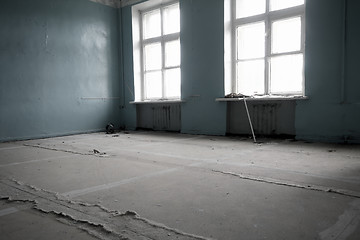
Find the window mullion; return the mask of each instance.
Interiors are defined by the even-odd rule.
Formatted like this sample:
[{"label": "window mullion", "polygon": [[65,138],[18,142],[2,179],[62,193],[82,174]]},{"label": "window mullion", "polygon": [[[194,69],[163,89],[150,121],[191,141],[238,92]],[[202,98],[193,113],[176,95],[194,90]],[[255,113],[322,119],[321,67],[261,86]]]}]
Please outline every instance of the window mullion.
[{"label": "window mullion", "polygon": [[265,58],[263,57],[258,57],[256,58],[250,58],[236,59],[235,61],[236,63],[239,62],[251,61],[258,60],[262,60]]},{"label": "window mullion", "polygon": [[178,66],[165,67],[164,70],[170,70],[178,68],[180,68],[179,64]]},{"label": "window mullion", "polygon": [[304,12],[301,16],[301,52],[303,55],[303,61],[302,82],[302,94],[305,95],[305,21],[306,21],[305,17],[305,13]]},{"label": "window mullion", "polygon": [[301,15],[305,12],[305,6],[299,6],[288,9],[283,9],[275,11],[273,11],[269,12],[269,15],[272,20],[278,20],[288,18],[290,18],[294,16]]},{"label": "window mullion", "polygon": [[140,86],[141,84],[140,95],[141,93],[140,99],[143,100],[145,99],[145,78],[144,53],[144,45],[145,47],[144,40],[144,33],[143,18],[143,14],[140,14],[139,18],[140,18],[140,57],[140,65],[141,77]]},{"label": "window mullion", "polygon": [[[231,71],[232,79],[232,92],[238,92],[243,90],[238,88],[240,83],[244,87],[245,91],[253,91],[250,84],[248,90],[244,80],[239,80],[237,75],[239,63],[242,66],[240,70],[242,74],[248,74],[244,70],[245,63],[249,61],[262,59],[264,64],[264,71],[263,86],[260,86],[261,82],[258,74],[258,82],[256,85],[261,88],[264,87],[264,94],[267,95],[273,94],[271,92],[277,93],[286,90],[284,93],[294,94],[300,92],[298,90],[300,66],[299,65],[299,56],[294,56],[301,53],[304,58],[305,42],[305,4],[298,6],[282,9],[274,11],[270,11],[270,6],[271,0],[266,0],[266,9],[265,13],[242,18],[236,18],[236,9],[237,1],[233,0],[231,2],[231,18],[232,22],[231,29],[231,58],[233,59]],[[265,26],[265,53],[263,58],[245,59],[238,59],[238,27],[257,23],[258,22],[264,22]],[[273,34],[277,34],[277,32],[273,31],[273,21],[284,20],[295,17],[301,17],[301,48],[295,51],[291,50],[296,48],[289,48],[290,51],[277,53],[273,53]],[[286,82],[286,79],[280,74],[283,70],[289,80],[292,75],[292,70],[284,71],[287,69],[280,69],[279,64],[280,58],[272,59],[275,57],[281,57],[290,56],[291,59],[296,58],[296,65],[289,63],[289,67],[292,67],[296,72],[294,81],[291,80],[291,84],[294,83],[294,87],[283,86],[281,82]],[[302,91],[304,94],[304,71],[302,71],[303,88]],[[278,36],[286,36],[286,31],[282,35],[275,35]],[[244,75],[243,79],[248,78],[247,75]],[[302,60],[303,64],[302,68],[304,68],[304,59]],[[281,44],[281,42],[274,42],[276,44]],[[273,81],[270,77],[273,76]],[[274,51],[277,51],[275,47]],[[256,94],[255,89],[254,92]]]},{"label": "window mullion", "polygon": [[303,13],[301,16],[301,52],[303,52],[304,54],[305,50],[305,17]]},{"label": "window mullion", "polygon": [[178,40],[180,38],[180,34],[178,33],[173,33],[171,34],[164,35],[163,34],[162,39],[164,39],[164,41],[169,42],[167,41],[171,41]]},{"label": "window mullion", "polygon": [[266,16],[266,14],[262,14],[254,16],[253,16],[237,19],[234,18],[233,21],[235,25],[243,25],[262,21]]},{"label": "window mullion", "polygon": [[161,71],[162,83],[162,97],[160,98],[165,98],[165,79],[164,81],[165,75],[165,70],[164,72],[165,64],[165,51],[164,34],[164,29],[163,12],[163,6],[160,10],[161,18],[161,57],[162,67]]},{"label": "window mullion", "polygon": [[232,0],[230,4],[231,4],[231,8],[230,6],[231,11],[230,15],[231,21],[231,58],[232,60],[231,65],[231,80],[232,78],[231,85],[231,92],[236,93],[237,93],[238,89],[237,85],[237,70],[236,72],[237,64],[237,47],[236,40],[237,42],[236,30],[237,26],[236,21],[236,4],[237,4],[235,0]]},{"label": "window mullion", "polygon": [[238,91],[237,71],[237,45],[236,40],[237,42],[236,27],[238,27],[233,25],[232,33],[230,34],[232,34],[231,39],[232,37],[232,49],[234,49],[231,54],[232,54],[232,60],[233,58],[232,67],[232,78],[236,81],[232,81],[232,92],[233,92],[237,93]]},{"label": "window mullion", "polygon": [[270,4],[270,0],[266,0],[266,8],[265,27],[266,34],[265,37],[265,60],[264,58],[265,63],[265,67],[264,72],[265,70],[264,78],[265,76],[264,82],[264,86],[265,94],[269,94],[270,90],[270,66],[271,46],[271,24],[269,16]]},{"label": "window mullion", "polygon": [[162,71],[161,69],[162,73],[162,98],[165,98],[165,84],[164,86],[165,82],[165,42],[163,41],[161,42],[162,52]]},{"label": "window mullion", "polygon": [[148,39],[142,40],[142,44],[145,45],[151,44],[153,43],[157,43],[161,41],[162,37],[160,36],[161,37],[157,37]]},{"label": "window mullion", "polygon": [[[179,10],[177,6],[171,7],[169,6],[178,3],[178,0],[173,0],[164,4],[153,5],[150,7],[144,8],[143,11],[139,11],[139,48],[139,60],[140,65],[139,69],[141,73],[141,78],[139,82],[140,89],[139,93],[141,96],[141,100],[156,99],[165,99],[174,95],[175,97],[175,91],[171,88],[173,83],[168,83],[165,77],[169,74],[165,71],[172,69],[180,68],[180,66],[176,66],[166,67],[166,43],[175,40],[179,40],[181,32],[169,29],[169,34],[164,35],[167,30],[167,19],[171,20],[172,16],[168,15],[174,13]],[[146,33],[146,23],[150,26],[148,29],[150,31],[148,35]],[[146,61],[145,55],[147,55],[148,61]],[[180,80],[177,77],[177,82]],[[169,85],[165,86],[167,82]]]},{"label": "window mullion", "polygon": [[294,55],[301,54],[304,52],[300,50],[298,51],[287,52],[279,53],[271,54],[270,57],[274,57],[285,56]]}]

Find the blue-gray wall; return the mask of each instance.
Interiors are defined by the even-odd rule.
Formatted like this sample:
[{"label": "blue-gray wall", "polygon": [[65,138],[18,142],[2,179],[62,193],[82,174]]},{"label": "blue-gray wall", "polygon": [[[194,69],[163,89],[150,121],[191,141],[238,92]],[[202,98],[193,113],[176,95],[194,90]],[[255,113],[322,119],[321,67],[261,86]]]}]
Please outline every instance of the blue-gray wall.
[{"label": "blue-gray wall", "polygon": [[[116,9],[86,0],[1,0],[0,5],[0,141],[50,136],[92,131],[103,129],[108,121],[129,129],[135,129],[137,119],[136,106],[128,103],[134,100],[134,83],[133,72],[131,7]],[[306,8],[306,94],[310,99],[297,101],[295,113],[295,131],[298,139],[321,141],[341,141],[360,142],[360,86],[358,60],[360,53],[360,14],[360,2],[356,0],[308,0]],[[185,133],[222,135],[226,133],[226,104],[215,102],[215,98],[223,96],[224,82],[223,4],[223,0],[180,0],[181,14],[182,74],[182,96],[185,102],[181,104],[181,132]],[[344,9],[344,2],[348,3],[346,15]]]},{"label": "blue-gray wall", "polygon": [[[360,28],[359,1],[355,0],[308,0],[306,8],[306,65],[305,69],[306,81],[306,94],[310,99],[297,101],[295,112],[295,123],[286,123],[295,126],[295,132],[298,139],[319,141],[354,142],[360,142],[360,96],[359,92],[360,82],[358,75],[358,57],[360,53]],[[215,103],[215,97],[222,97],[224,88],[223,67],[223,0],[180,0],[181,14],[182,73],[182,97],[186,102],[182,103],[181,114],[181,132],[197,134],[215,134],[222,135],[226,133],[226,103]],[[124,32],[124,59],[125,106],[127,106],[122,115],[125,120],[125,125],[132,129],[136,121],[136,112],[133,106],[127,103],[132,100],[133,85],[131,41],[131,8],[122,9],[123,17],[122,27]],[[344,2],[348,3],[346,15],[344,11]],[[346,32],[345,48],[343,48],[344,32]],[[344,24],[346,18],[346,27]]]},{"label": "blue-gray wall", "polygon": [[224,5],[223,1],[217,0],[198,0],[194,1],[180,0],[181,20],[181,64],[182,86],[181,94],[184,101],[181,110],[181,133],[220,135],[224,135],[226,131],[226,103],[215,102],[215,99],[224,95],[224,25]]},{"label": "blue-gray wall", "polygon": [[123,67],[121,73],[121,81],[122,97],[121,122],[122,127],[128,130],[135,130],[137,126],[136,123],[136,107],[134,104],[130,104],[130,102],[135,100],[134,80],[133,67],[133,53],[132,30],[132,11],[131,6],[127,6],[119,9],[119,24],[121,32],[123,37],[121,38],[119,43],[121,55],[120,62]]},{"label": "blue-gray wall", "polygon": [[[360,15],[358,14],[360,9],[360,2],[356,0],[338,0],[334,1],[322,0],[311,1],[307,1],[306,12],[306,59],[305,63],[306,89],[306,94],[310,100],[302,101],[298,101],[296,111],[296,135],[298,139],[303,139],[319,141],[352,142],[360,142],[360,78],[359,74],[360,36]],[[347,1],[347,12],[344,7]]]},{"label": "blue-gray wall", "polygon": [[120,126],[120,94],[118,44],[119,40],[118,17],[118,10],[110,7],[84,0],[0,0],[0,141],[43,137],[93,131],[104,129],[108,121]]},{"label": "blue-gray wall", "polygon": [[[223,135],[226,133],[226,104],[215,102],[215,98],[222,97],[224,92],[223,76],[224,50],[223,36],[224,28],[224,3],[220,0],[197,0],[193,1],[185,0],[180,0],[181,18],[181,71],[182,79],[181,92],[182,98],[185,102],[181,104],[181,133],[200,134]],[[124,107],[122,111],[122,117],[123,123],[126,129],[132,129],[136,128],[136,106],[128,103],[134,100],[134,89],[132,45],[132,23],[131,6],[120,9],[122,23],[121,26],[123,33],[122,45],[124,64],[124,72],[122,82],[125,96]]]}]

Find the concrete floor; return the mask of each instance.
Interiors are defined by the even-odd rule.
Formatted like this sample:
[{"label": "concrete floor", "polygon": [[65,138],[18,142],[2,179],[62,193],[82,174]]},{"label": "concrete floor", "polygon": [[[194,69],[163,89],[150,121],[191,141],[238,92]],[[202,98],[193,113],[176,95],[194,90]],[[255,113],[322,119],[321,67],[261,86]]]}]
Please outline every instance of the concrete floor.
[{"label": "concrete floor", "polygon": [[360,239],[360,149],[358,145],[334,145],[281,140],[266,140],[261,144],[254,144],[251,140],[237,137],[214,137],[155,132],[123,132],[109,135],[101,133],[6,143],[0,143],[0,239],[237,239],[327,239]]}]

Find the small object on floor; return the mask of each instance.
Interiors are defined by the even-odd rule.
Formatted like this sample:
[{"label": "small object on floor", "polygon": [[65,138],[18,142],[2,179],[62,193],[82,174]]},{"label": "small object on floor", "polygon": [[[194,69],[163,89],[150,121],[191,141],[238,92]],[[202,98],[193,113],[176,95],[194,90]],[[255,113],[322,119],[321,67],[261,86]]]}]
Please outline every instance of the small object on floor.
[{"label": "small object on floor", "polygon": [[106,129],[106,133],[109,134],[113,134],[115,130],[114,129],[114,125],[112,123],[108,123],[110,124],[107,124]]},{"label": "small object on floor", "polygon": [[94,154],[99,154],[101,152],[95,149],[93,149]]}]

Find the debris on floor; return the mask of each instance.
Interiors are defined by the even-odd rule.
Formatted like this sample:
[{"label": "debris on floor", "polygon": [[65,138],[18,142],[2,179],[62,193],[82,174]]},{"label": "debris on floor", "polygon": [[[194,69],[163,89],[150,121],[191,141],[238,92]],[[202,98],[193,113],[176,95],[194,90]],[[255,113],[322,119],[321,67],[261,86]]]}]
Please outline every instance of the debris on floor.
[{"label": "debris on floor", "polygon": [[106,125],[106,133],[109,134],[113,134],[115,132],[114,125],[111,123],[110,123]]},{"label": "debris on floor", "polygon": [[93,149],[93,153],[98,156],[102,156],[107,154],[104,152],[100,152],[99,150],[95,149]]},{"label": "debris on floor", "polygon": [[105,240],[120,239],[155,239],[198,240],[204,240],[209,239],[203,237],[185,233],[175,229],[162,225],[141,217],[135,211],[126,211],[124,214],[116,210],[110,210],[98,204],[93,204],[77,201],[72,201],[56,193],[48,191],[31,186],[25,185],[15,180],[0,180],[0,187],[1,191],[0,196],[0,200],[5,200],[8,202],[22,202],[32,204],[32,209],[42,212],[54,217],[59,221],[86,231],[91,235]]},{"label": "debris on floor", "polygon": [[[100,239],[140,239],[144,240],[201,239],[210,238],[231,240],[286,239],[300,240],[305,239],[359,239],[360,229],[360,150],[358,146],[296,142],[261,137],[263,144],[253,144],[251,139],[238,136],[226,137],[218,136],[210,137],[161,132],[132,132],[128,135],[122,130],[113,134],[95,133],[0,144],[0,197],[0,226],[0,236],[7,239],[75,239],[79,240]],[[6,179],[20,179],[22,183]],[[70,231],[64,235],[63,229]],[[45,222],[49,228],[42,227]]]}]

